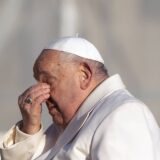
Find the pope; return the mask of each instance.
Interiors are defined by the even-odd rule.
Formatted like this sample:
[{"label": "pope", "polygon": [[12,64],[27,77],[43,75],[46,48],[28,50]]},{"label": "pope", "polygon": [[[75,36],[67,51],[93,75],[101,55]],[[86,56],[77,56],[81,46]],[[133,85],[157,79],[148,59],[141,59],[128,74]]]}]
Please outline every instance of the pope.
[{"label": "pope", "polygon": [[[153,115],[146,105],[131,94],[124,85],[119,74],[109,76],[108,72],[104,64],[104,61],[99,52],[93,44],[85,39],[78,37],[63,37],[47,47],[44,48],[36,60],[33,67],[34,77],[38,82],[24,91],[18,98],[18,104],[23,118],[7,132],[0,143],[0,156],[2,160],[64,160],[160,160],[160,129]],[[42,108],[42,103],[46,103],[49,114],[52,118],[53,122],[44,132],[41,120]]]}]

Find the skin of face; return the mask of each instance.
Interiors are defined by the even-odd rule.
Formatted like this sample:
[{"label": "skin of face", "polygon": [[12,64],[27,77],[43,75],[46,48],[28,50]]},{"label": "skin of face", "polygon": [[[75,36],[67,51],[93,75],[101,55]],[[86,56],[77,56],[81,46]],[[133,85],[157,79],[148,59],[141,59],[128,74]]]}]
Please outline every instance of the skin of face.
[{"label": "skin of face", "polygon": [[[49,113],[52,117],[53,121],[57,124],[62,126],[65,127],[73,117],[81,104],[88,94],[87,90],[90,83],[90,78],[87,74],[87,77],[85,82],[84,77],[85,72],[83,67],[74,64],[61,59],[61,52],[53,50],[43,50],[42,52],[36,61],[33,69],[34,73],[34,76],[38,82],[41,82],[46,83],[50,85],[50,97],[47,101],[46,103]],[[81,83],[83,79],[84,83]]]}]

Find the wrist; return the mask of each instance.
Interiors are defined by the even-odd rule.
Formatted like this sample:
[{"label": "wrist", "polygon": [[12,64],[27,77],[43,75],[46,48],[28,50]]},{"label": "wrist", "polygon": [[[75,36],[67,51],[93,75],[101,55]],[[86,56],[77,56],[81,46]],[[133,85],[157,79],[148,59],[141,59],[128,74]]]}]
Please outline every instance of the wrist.
[{"label": "wrist", "polygon": [[29,135],[37,133],[41,128],[41,124],[40,123],[35,125],[30,124],[26,124],[23,122],[22,122],[19,127],[19,129],[23,132],[27,134],[31,134]]}]

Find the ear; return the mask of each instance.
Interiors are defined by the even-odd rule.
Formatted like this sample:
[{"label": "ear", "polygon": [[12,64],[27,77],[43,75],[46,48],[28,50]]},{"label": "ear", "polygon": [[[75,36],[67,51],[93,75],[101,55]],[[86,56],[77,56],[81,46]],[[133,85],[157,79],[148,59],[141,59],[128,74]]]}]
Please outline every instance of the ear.
[{"label": "ear", "polygon": [[90,67],[87,63],[81,63],[80,66],[79,70],[80,69],[79,79],[80,83],[80,88],[84,90],[87,89],[91,82],[92,76],[92,71]]}]

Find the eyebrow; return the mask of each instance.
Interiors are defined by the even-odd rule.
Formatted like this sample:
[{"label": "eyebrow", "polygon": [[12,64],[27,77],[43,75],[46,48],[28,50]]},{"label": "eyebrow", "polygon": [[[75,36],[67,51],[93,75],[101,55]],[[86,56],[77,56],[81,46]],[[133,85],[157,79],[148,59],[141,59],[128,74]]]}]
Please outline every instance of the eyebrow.
[{"label": "eyebrow", "polygon": [[[48,77],[52,77],[52,78],[56,79],[56,77],[52,75],[48,75],[50,74],[46,71],[41,71],[40,73],[39,71],[39,76],[42,75],[44,75]],[[33,74],[33,76],[37,81],[38,79],[38,77],[36,77],[36,74]]]}]

